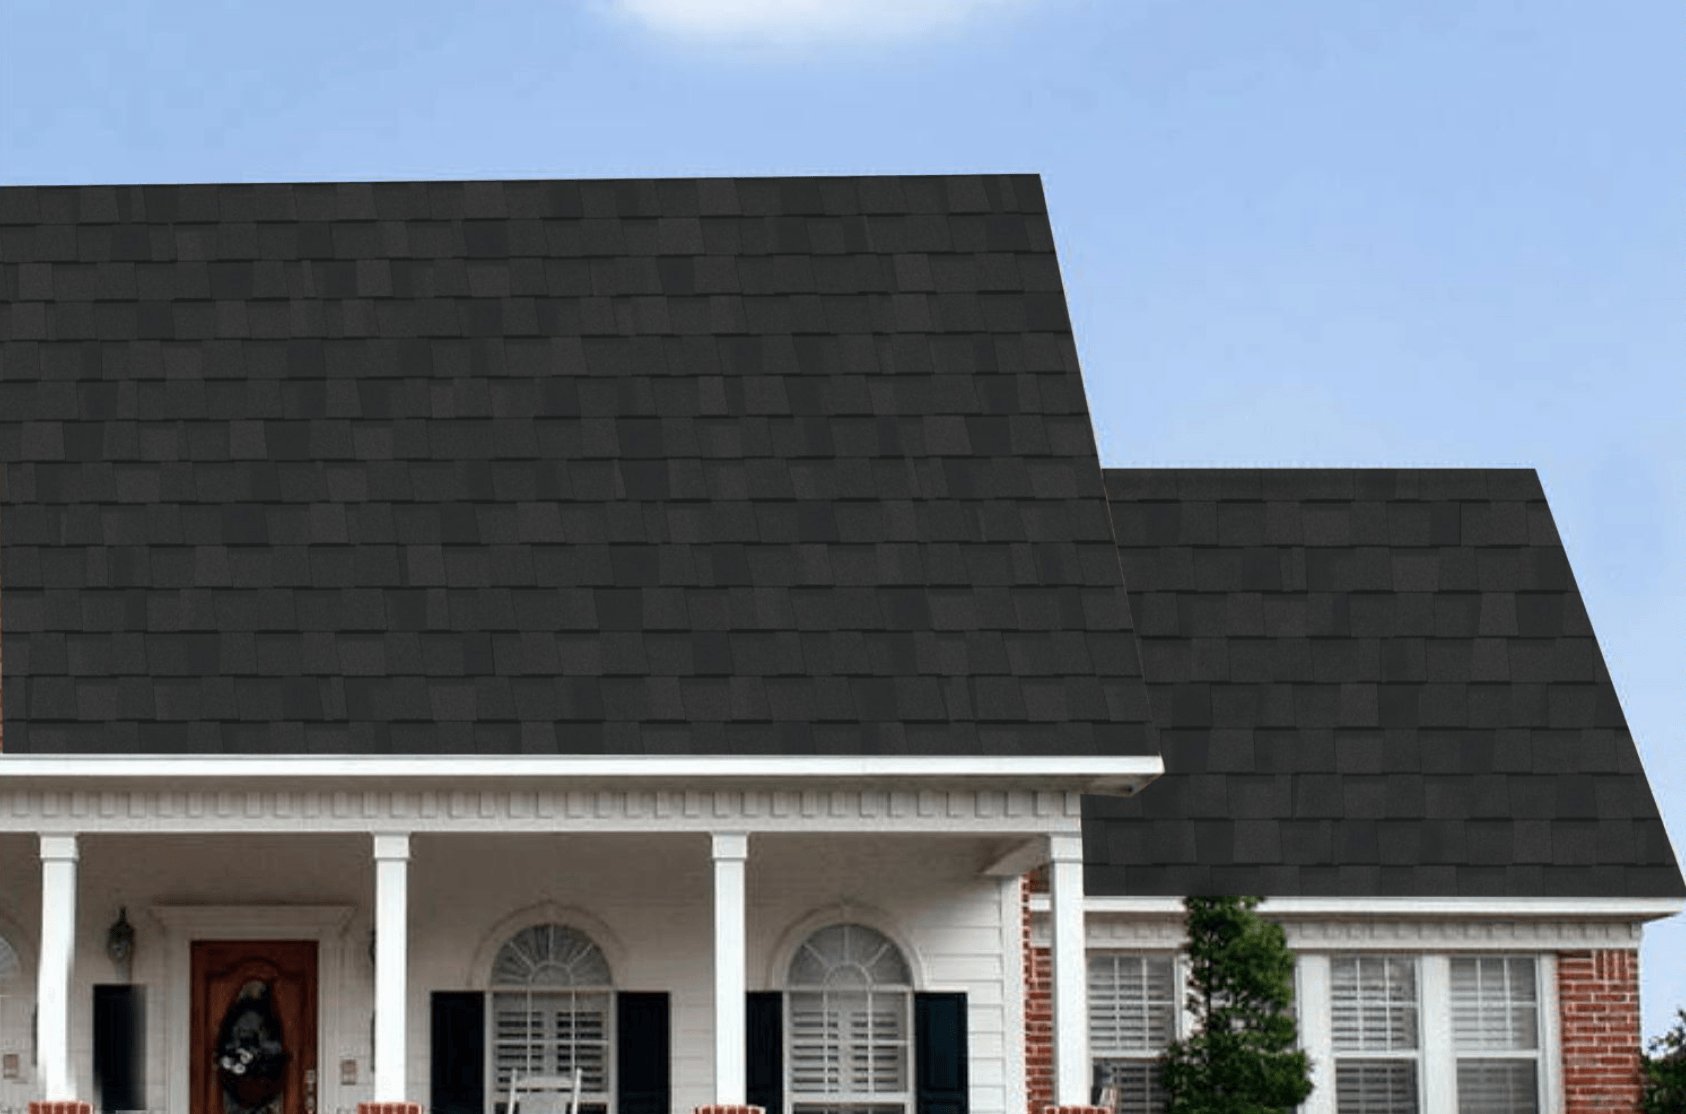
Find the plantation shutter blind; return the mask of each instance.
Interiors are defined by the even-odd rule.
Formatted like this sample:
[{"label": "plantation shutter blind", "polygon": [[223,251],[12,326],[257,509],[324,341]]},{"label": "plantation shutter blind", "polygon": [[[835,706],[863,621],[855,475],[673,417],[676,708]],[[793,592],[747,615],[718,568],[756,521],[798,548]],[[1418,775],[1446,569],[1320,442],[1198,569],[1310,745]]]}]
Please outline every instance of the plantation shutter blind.
[{"label": "plantation shutter blind", "polygon": [[1169,956],[1101,954],[1089,956],[1087,974],[1092,1081],[1091,1098],[1095,1103],[1106,1105],[1120,1114],[1161,1114],[1167,1100],[1160,1086],[1157,1056],[1175,1039],[1178,1004],[1175,961]]},{"label": "plantation shutter blind", "polygon": [[1089,958],[1088,979],[1091,1051],[1095,1054],[1160,1052],[1174,1039],[1175,1016],[1177,1007],[1172,958],[1165,956],[1097,955]]},{"label": "plantation shutter blind", "polygon": [[795,1114],[834,1114],[871,1107],[879,1111],[906,1110],[913,1091],[910,1063],[913,996],[909,967],[896,945],[875,929],[856,924],[840,924],[817,930],[798,949],[789,968],[786,1023],[788,1083]]},{"label": "plantation shutter blind", "polygon": [[1336,1106],[1339,1114],[1417,1114],[1419,1107],[1418,1055],[1420,1024],[1419,994],[1415,960],[1406,957],[1386,956],[1335,957],[1331,963],[1331,1024],[1336,1063]]},{"label": "plantation shutter blind", "polygon": [[826,992],[791,992],[790,1005],[792,1090],[797,1094],[895,1095],[907,1091],[906,1052],[908,1043],[905,1017],[906,993]]},{"label": "plantation shutter blind", "polygon": [[493,1031],[496,1094],[506,1095],[513,1075],[566,1075],[579,1068],[582,1078],[582,1110],[603,1104],[609,1085],[609,1043],[610,994],[603,992],[540,991],[500,991],[493,994]]},{"label": "plantation shutter blind", "polygon": [[1539,1010],[1536,961],[1526,957],[1484,956],[1452,958],[1450,966],[1453,1042],[1457,1055],[1457,1083],[1460,1114],[1538,1114],[1538,1087]]}]

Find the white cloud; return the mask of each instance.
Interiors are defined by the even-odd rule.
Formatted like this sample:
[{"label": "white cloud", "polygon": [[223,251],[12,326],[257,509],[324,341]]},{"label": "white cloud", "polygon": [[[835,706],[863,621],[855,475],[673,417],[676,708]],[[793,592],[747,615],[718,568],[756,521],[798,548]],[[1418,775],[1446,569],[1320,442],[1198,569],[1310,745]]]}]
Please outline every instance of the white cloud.
[{"label": "white cloud", "polygon": [[605,0],[608,9],[651,30],[676,37],[745,44],[815,45],[828,43],[900,40],[941,32],[982,14],[1020,4],[1024,0]]}]

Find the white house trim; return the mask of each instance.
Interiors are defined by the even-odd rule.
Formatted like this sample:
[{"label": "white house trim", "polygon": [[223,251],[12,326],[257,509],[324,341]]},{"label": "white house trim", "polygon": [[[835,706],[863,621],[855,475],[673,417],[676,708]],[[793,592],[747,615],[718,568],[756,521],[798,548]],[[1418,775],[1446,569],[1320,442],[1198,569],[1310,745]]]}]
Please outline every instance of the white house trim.
[{"label": "white house trim", "polygon": [[1081,835],[1059,834],[1048,838],[1051,936],[1051,956],[1055,1057],[1055,1101],[1058,1106],[1080,1106],[1088,1102],[1090,1073],[1088,1041],[1087,972],[1082,843]]},{"label": "white house trim", "polygon": [[[1086,918],[1086,940],[1090,949],[1146,951],[1178,951],[1186,942],[1186,926],[1180,912],[1174,917],[1156,914],[1130,917],[1091,915]],[[1032,940],[1035,945],[1045,945],[1045,918],[1040,912],[1033,914]]]},{"label": "white house trim", "polygon": [[1638,948],[1643,928],[1639,922],[1516,920],[1494,919],[1449,921],[1323,921],[1283,923],[1288,943],[1295,950],[1538,951]]},{"label": "white house trim", "polygon": [[1327,1008],[1307,1008],[1313,1003],[1327,1003],[1330,999],[1331,968],[1328,954],[1309,954],[1296,957],[1296,979],[1297,1021],[1301,1045],[1311,1060],[1313,1091],[1300,1108],[1300,1114],[1335,1114],[1335,1072],[1331,1015]]},{"label": "white house trim", "polygon": [[[1662,919],[1686,910],[1686,900],[1668,898],[1516,898],[1451,897],[1447,898],[1331,897],[1267,897],[1257,910],[1264,915],[1287,917],[1421,917]],[[1182,916],[1183,908],[1179,897],[1087,897],[1086,908],[1094,914],[1156,914]],[[1032,899],[1032,909],[1046,908],[1047,897],[1035,894]]]},{"label": "white house trim", "polygon": [[42,871],[40,956],[37,971],[37,998],[40,1068],[46,1102],[68,1101],[75,1097],[71,1058],[70,1005],[76,933],[76,916],[78,847],[75,833],[41,834],[39,851]]},{"label": "white house trim", "polygon": [[1566,1097],[1564,1089],[1560,1005],[1557,962],[1557,955],[1543,952],[1537,956],[1542,1028],[1541,1068],[1543,1073],[1542,1090],[1542,1103],[1547,1114],[1556,1114],[1566,1109]]},{"label": "white house trim", "polygon": [[717,832],[712,835],[713,893],[715,1102],[722,1106],[744,1106],[747,1092],[746,1071],[746,886],[745,869],[750,843],[745,833]]},{"label": "white house trim", "polygon": [[[191,945],[194,940],[283,939],[315,940],[318,944],[318,977],[320,989],[345,986],[345,934],[356,909],[348,905],[241,905],[153,905],[148,912],[163,927],[167,972],[165,983],[165,1094],[159,1106],[171,1110],[186,1109],[190,1092],[189,1063],[191,1008]],[[341,1046],[340,1013],[346,1007],[341,995],[318,991],[319,1111],[354,1104],[341,1098],[337,1073],[322,1070]]]},{"label": "white house trim", "polygon": [[1428,953],[1417,957],[1420,1031],[1419,1085],[1425,1110],[1453,1110],[1457,1108],[1456,1054],[1453,1046],[1449,962],[1446,954]]},{"label": "white house trim", "polygon": [[1047,862],[1047,845],[1044,839],[1032,837],[1017,842],[1000,854],[980,871],[983,875],[1014,879],[1019,878]]},{"label": "white house trim", "polygon": [[494,757],[478,756],[206,756],[8,755],[0,758],[0,779],[198,779],[235,778],[245,783],[272,778],[344,781],[364,779],[403,783],[515,778],[528,782],[550,779],[582,780],[627,778],[717,782],[762,779],[813,781],[845,779],[879,783],[910,778],[1023,784],[1028,779],[1093,793],[1130,795],[1165,771],[1159,756],[990,757],[938,756],[693,756],[607,755]]},{"label": "white house trim", "polygon": [[[1462,918],[1390,919],[1384,915],[1338,920],[1281,920],[1289,947],[1297,951],[1516,951],[1537,952],[1566,950],[1631,949],[1639,946],[1643,930],[1642,921],[1586,920],[1479,916],[1472,911]],[[1156,911],[1140,914],[1091,912],[1087,919],[1086,941],[1089,948],[1108,950],[1178,950],[1187,937],[1182,917]],[[1042,947],[1050,946],[1051,930],[1047,911],[1033,909],[1032,944]]]},{"label": "white house trim", "polygon": [[927,785],[902,780],[895,787],[818,781],[806,787],[775,788],[716,783],[706,788],[656,788],[632,781],[589,789],[512,776],[507,784],[392,784],[352,778],[326,784],[304,779],[242,780],[226,767],[227,785],[152,778],[136,784],[12,781],[0,775],[0,833],[75,830],[84,833],[335,833],[339,834],[457,832],[715,832],[924,832],[1028,835],[1081,830],[1081,791],[1030,787]]},{"label": "white house trim", "polygon": [[[1025,994],[1020,993],[1003,993],[1000,1005],[1004,1037],[1005,1110],[1016,1112],[1028,1109],[1028,1097]],[[1025,930],[1022,887],[1027,884],[1023,878],[1003,877],[999,879],[1000,940],[1005,987],[1024,987],[1026,982]],[[982,1092],[984,1081],[975,1077],[971,1079],[973,1109],[985,1109]],[[981,1008],[969,1000],[969,1009]]]},{"label": "white house trim", "polygon": [[408,870],[410,855],[409,834],[380,833],[373,835],[373,855],[375,862],[375,1067],[374,1094],[376,1103],[403,1103],[407,1066],[407,1044]]}]

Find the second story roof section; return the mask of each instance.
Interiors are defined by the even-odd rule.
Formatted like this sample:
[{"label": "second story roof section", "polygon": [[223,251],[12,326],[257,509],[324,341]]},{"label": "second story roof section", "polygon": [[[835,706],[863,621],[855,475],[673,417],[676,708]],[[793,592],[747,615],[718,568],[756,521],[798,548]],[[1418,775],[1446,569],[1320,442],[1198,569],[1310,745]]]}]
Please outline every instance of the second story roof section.
[{"label": "second story roof section", "polygon": [[41,753],[1153,755],[1157,752],[1040,184],[1034,176],[0,188],[0,544],[6,750]]},{"label": "second story roof section", "polygon": [[1319,897],[1680,897],[1686,889],[1537,476],[1532,470],[1130,469],[1105,472],[1167,773],[1133,800],[1087,800],[1088,887],[1091,894],[1140,896],[1224,893]]}]

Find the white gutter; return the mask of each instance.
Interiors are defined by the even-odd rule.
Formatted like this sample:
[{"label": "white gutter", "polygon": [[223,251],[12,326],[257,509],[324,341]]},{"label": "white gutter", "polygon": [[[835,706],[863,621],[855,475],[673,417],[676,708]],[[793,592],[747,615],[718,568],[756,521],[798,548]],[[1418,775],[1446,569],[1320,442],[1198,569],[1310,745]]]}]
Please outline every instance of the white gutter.
[{"label": "white gutter", "polygon": [[1159,756],[1056,757],[636,755],[524,756],[350,756],[290,755],[239,756],[161,755],[54,755],[0,754],[0,787],[15,780],[164,779],[375,779],[386,781],[517,779],[663,779],[716,782],[750,780],[899,780],[1023,782],[1055,783],[1085,792],[1130,795],[1165,771]]}]

